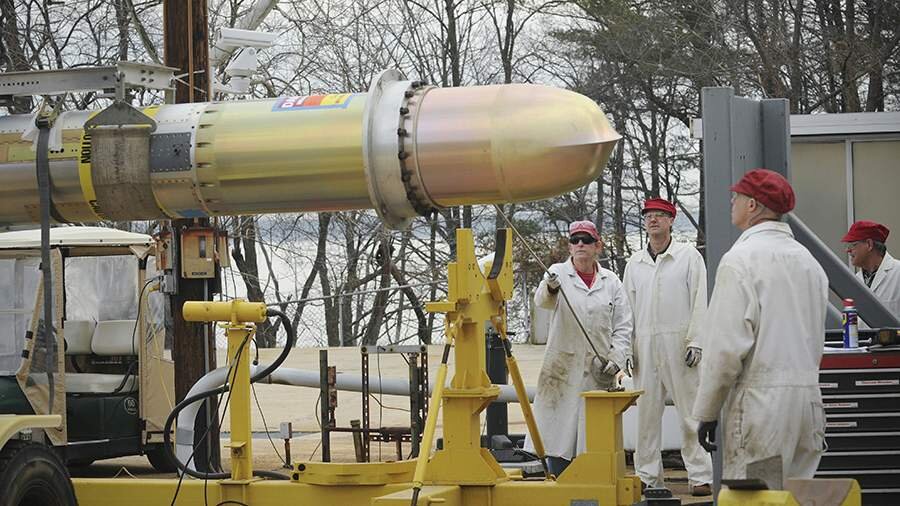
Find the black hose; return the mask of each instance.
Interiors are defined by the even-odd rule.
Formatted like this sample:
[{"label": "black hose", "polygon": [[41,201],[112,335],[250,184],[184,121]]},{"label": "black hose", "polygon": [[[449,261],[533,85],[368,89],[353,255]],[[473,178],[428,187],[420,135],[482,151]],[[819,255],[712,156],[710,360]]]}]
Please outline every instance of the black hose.
[{"label": "black hose", "polygon": [[[194,394],[180,401],[173,409],[166,420],[163,433],[165,451],[170,461],[183,473],[199,479],[226,479],[230,477],[230,473],[206,473],[191,469],[177,459],[171,439],[172,426],[179,413],[186,407],[195,402],[222,394],[229,391],[230,387],[226,384],[219,387]],[[250,383],[255,383],[267,377],[279,367],[285,360],[293,347],[296,340],[295,332],[287,315],[278,309],[267,309],[267,316],[274,316],[278,317],[285,329],[287,336],[284,348],[279,356],[262,370],[250,378]],[[253,475],[261,477],[282,480],[287,480],[291,478],[283,474],[270,471],[254,470]]]},{"label": "black hose", "polygon": [[257,382],[267,377],[279,367],[286,359],[294,346],[296,340],[296,336],[289,317],[281,311],[276,309],[267,309],[267,316],[273,316],[278,317],[286,331],[286,340],[285,345],[280,355],[270,364],[263,370],[251,377],[251,383]]}]

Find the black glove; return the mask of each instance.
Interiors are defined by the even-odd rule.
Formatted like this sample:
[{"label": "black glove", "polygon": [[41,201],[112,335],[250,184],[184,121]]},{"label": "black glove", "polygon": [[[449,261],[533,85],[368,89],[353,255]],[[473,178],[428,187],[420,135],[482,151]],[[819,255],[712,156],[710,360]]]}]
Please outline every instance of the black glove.
[{"label": "black glove", "polygon": [[711,453],[717,450],[717,445],[715,445],[715,435],[718,423],[717,419],[712,421],[700,422],[698,430],[698,437],[699,443],[707,452]]}]

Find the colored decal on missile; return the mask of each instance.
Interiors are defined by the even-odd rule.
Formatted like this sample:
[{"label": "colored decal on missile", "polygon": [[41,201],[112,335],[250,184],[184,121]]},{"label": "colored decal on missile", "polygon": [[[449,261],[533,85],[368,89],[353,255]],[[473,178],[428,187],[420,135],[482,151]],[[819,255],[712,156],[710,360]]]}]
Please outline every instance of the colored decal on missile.
[{"label": "colored decal on missile", "polygon": [[284,97],[279,99],[272,108],[273,112],[286,111],[308,110],[329,109],[343,109],[347,108],[355,94],[345,93],[347,94],[334,94]]}]

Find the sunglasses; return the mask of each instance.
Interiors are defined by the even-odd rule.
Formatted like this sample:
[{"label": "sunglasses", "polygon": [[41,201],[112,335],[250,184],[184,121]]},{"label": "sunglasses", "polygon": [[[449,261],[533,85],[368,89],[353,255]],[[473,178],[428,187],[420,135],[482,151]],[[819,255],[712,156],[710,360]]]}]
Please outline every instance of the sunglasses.
[{"label": "sunglasses", "polygon": [[594,237],[590,236],[582,236],[573,236],[569,238],[569,243],[573,245],[577,244],[580,242],[583,244],[588,245],[596,243],[598,241]]}]

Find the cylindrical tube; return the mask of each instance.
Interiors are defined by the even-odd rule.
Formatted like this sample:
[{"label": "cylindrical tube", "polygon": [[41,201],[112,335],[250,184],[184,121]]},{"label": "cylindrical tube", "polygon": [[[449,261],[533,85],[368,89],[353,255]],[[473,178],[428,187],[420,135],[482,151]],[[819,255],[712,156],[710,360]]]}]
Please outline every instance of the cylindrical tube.
[{"label": "cylindrical tube", "polygon": [[[152,133],[125,125],[101,125],[86,132],[83,125],[96,112],[70,112],[61,115],[53,129],[60,142],[51,148],[52,201],[62,222],[171,218],[374,208],[389,226],[402,227],[412,217],[446,206],[545,199],[597,179],[619,135],[611,128],[600,108],[588,98],[566,90],[536,85],[499,85],[441,89],[406,80],[397,71],[384,71],[367,92],[211,103],[163,105],[143,110],[157,125]],[[0,219],[0,225],[36,223],[38,197],[33,142],[22,139],[32,122],[30,115],[0,117]]]},{"label": "cylindrical tube", "polygon": [[223,302],[203,302],[189,301],[184,303],[182,311],[185,321],[204,322],[212,322],[216,321],[242,323],[253,322],[260,322],[266,319],[266,307],[264,303],[257,303],[238,300]]}]

